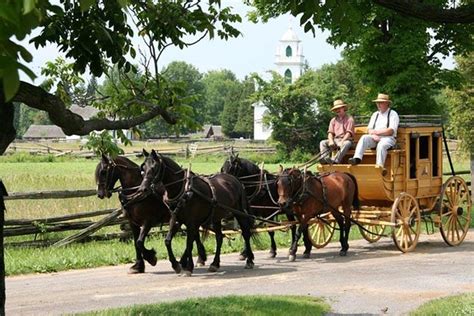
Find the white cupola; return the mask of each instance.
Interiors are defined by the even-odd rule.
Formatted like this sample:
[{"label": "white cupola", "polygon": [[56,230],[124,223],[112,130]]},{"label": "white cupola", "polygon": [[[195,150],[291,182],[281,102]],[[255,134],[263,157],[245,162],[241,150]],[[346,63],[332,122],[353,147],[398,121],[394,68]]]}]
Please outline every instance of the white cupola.
[{"label": "white cupola", "polygon": [[276,50],[276,55],[275,64],[277,68],[277,72],[286,78],[287,78],[288,82],[293,82],[300,77],[303,71],[304,62],[304,58],[302,45],[297,35],[293,30],[291,26],[289,26],[288,30],[284,33],[280,40]]}]

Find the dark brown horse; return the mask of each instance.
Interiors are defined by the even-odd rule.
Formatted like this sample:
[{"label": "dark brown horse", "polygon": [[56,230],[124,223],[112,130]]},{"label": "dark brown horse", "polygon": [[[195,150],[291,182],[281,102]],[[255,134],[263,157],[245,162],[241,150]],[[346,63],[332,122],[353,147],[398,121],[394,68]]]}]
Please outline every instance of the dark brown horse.
[{"label": "dark brown horse", "polygon": [[[244,186],[249,201],[250,207],[255,215],[261,217],[274,220],[276,216],[281,213],[281,209],[278,203],[278,192],[276,182],[277,176],[265,170],[261,170],[258,166],[249,160],[238,156],[231,153],[221,168],[221,172],[232,174],[238,178]],[[308,231],[306,228],[303,232],[303,238],[305,247],[304,258],[309,258],[312,247],[312,244],[308,236]],[[277,247],[274,237],[274,231],[268,231],[271,240],[270,257],[275,258]],[[296,225],[291,227],[292,245],[295,239]],[[286,214],[289,221],[293,221],[296,219],[291,211]],[[246,257],[243,252],[241,257]]]},{"label": "dark brown horse", "polygon": [[[227,174],[219,174],[209,177],[199,176],[183,169],[170,158],[157,153],[153,150],[149,155],[144,151],[146,158],[142,166],[144,174],[142,183],[138,192],[147,195],[151,191],[162,195],[165,189],[165,202],[169,205],[172,215],[170,226],[174,219],[185,225],[187,234],[186,249],[181,258],[180,263],[187,275],[191,275],[194,267],[192,256],[193,241],[198,237],[200,227],[210,227],[215,234],[216,240],[216,250],[214,259],[209,268],[212,273],[220,268],[220,253],[223,240],[221,219],[233,217],[238,221],[245,241],[245,248],[248,255],[245,268],[253,268],[253,262],[254,256],[250,245],[251,229],[253,225],[253,219],[247,212],[248,208],[246,196],[242,185],[234,176]],[[167,235],[167,239],[173,237]]]},{"label": "dark brown horse", "polygon": [[[284,208],[290,208],[296,215],[300,223],[296,236],[296,239],[291,246],[289,260],[294,262],[297,249],[297,243],[303,229],[307,229],[309,220],[315,217],[319,214],[330,211],[337,222],[340,229],[341,256],[345,256],[349,247],[348,240],[351,223],[350,219],[352,208],[359,209],[358,190],[357,181],[351,174],[345,173],[337,172],[316,176],[309,172],[303,174],[298,168],[289,168],[285,169],[281,168],[277,183],[279,198],[279,204]],[[339,207],[343,209],[343,213],[339,212]]]},{"label": "dark brown horse", "polygon": [[[144,259],[153,266],[156,265],[157,260],[155,250],[145,248],[145,239],[152,227],[161,224],[170,222],[170,213],[167,207],[160,198],[151,195],[143,199],[134,201],[129,198],[133,195],[142,181],[141,171],[139,166],[127,158],[119,156],[112,159],[102,154],[102,158],[96,168],[95,177],[98,185],[97,194],[99,198],[110,198],[114,191],[118,191],[120,200],[124,209],[132,230],[136,255],[136,260],[133,266],[130,268],[129,273],[143,273],[145,269]],[[198,237],[196,241],[200,259],[199,262],[204,263],[206,259],[205,250]],[[170,258],[172,265],[176,272],[179,272],[179,265],[177,261],[173,262]],[[120,181],[121,189],[113,190],[117,181]],[[175,234],[178,228],[178,224],[174,227],[170,227],[170,231]],[[171,244],[167,244],[168,253],[172,253]]]}]

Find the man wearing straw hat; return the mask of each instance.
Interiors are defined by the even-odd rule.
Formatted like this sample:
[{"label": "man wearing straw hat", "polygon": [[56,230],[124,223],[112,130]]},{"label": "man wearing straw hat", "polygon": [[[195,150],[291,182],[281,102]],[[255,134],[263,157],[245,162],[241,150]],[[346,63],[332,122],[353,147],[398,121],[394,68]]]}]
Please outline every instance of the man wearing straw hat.
[{"label": "man wearing straw hat", "polygon": [[[338,114],[330,122],[328,130],[328,139],[324,140],[320,142],[320,152],[321,153],[320,163],[327,164],[340,163],[342,159],[350,148],[352,144],[352,140],[354,135],[354,119],[350,116],[346,114],[347,106],[342,99],[334,100],[332,109],[330,110]],[[331,153],[336,150],[339,148],[333,160],[331,158]]]},{"label": "man wearing straw hat", "polygon": [[349,164],[356,165],[361,162],[364,152],[368,148],[376,148],[376,165],[383,167],[386,159],[388,149],[395,145],[396,141],[396,136],[399,123],[399,116],[390,106],[392,101],[389,99],[389,95],[385,94],[379,93],[376,99],[372,101],[377,104],[378,111],[373,113],[368,125],[368,134],[362,136],[357,145],[353,158],[349,158]]}]

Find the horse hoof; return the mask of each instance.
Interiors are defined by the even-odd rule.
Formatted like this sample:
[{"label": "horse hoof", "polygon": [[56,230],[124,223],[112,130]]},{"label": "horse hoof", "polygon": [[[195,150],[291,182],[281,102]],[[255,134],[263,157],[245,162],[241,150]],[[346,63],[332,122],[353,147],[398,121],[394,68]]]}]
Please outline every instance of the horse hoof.
[{"label": "horse hoof", "polygon": [[187,270],[184,270],[182,275],[185,277],[191,277],[192,276],[192,272]]},{"label": "horse hoof", "polygon": [[303,258],[307,259],[310,258],[310,253],[304,253],[303,256]]},{"label": "horse hoof", "polygon": [[268,258],[272,259],[276,257],[276,252],[270,252],[268,256]]},{"label": "horse hoof", "polygon": [[346,256],[347,255],[347,251],[341,250],[339,254],[341,256]]},{"label": "horse hoof", "polygon": [[145,271],[145,267],[143,262],[141,261],[137,261],[136,263],[129,268],[128,274],[135,274],[144,273]]},{"label": "horse hoof", "polygon": [[147,259],[147,261],[151,266],[155,266],[157,263],[157,257],[155,256],[149,259]]},{"label": "horse hoof", "polygon": [[172,266],[172,267],[176,274],[180,274],[182,271],[182,269],[180,265],[179,264],[176,266]]},{"label": "horse hoof", "polygon": [[239,260],[241,261],[246,260],[246,256],[241,254],[239,256]]},{"label": "horse hoof", "polygon": [[210,265],[208,269],[208,272],[217,272],[219,269],[220,268],[213,265]]},{"label": "horse hoof", "polygon": [[132,267],[128,270],[128,274],[138,274],[146,272],[144,270],[144,267],[143,269],[139,269]]},{"label": "horse hoof", "polygon": [[200,267],[205,266],[205,262],[200,260],[199,259],[196,263],[196,266]]},{"label": "horse hoof", "polygon": [[254,263],[252,262],[247,262],[244,268],[247,269],[253,269],[254,265]]},{"label": "horse hoof", "polygon": [[296,256],[294,255],[289,255],[289,260],[290,262],[294,262],[296,258]]}]

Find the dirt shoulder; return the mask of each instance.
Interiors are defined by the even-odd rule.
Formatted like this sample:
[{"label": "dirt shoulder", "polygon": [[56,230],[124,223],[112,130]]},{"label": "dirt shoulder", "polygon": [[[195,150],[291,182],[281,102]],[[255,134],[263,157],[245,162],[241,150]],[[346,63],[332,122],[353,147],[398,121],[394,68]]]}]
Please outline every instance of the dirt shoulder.
[{"label": "dirt shoulder", "polygon": [[414,253],[403,254],[396,250],[390,238],[384,238],[372,245],[363,240],[350,242],[351,247],[347,257],[338,257],[339,243],[332,243],[320,250],[314,249],[310,259],[303,259],[299,255],[296,262],[288,262],[286,249],[280,249],[276,259],[267,259],[267,252],[256,252],[255,270],[243,270],[244,262],[238,261],[236,253],[222,256],[221,271],[209,274],[206,267],[197,268],[191,278],[175,275],[167,261],[159,261],[155,267],[146,266],[146,274],[127,275],[128,265],[45,274],[9,277],[5,280],[7,293],[6,310],[7,315],[57,315],[131,305],[161,302],[197,297],[219,296],[232,294],[241,295],[263,294],[270,295],[307,295],[323,297],[331,304],[334,313],[402,315],[429,300],[460,293],[474,292],[474,269],[472,263],[474,251],[474,230],[471,229],[462,245],[458,247],[450,247],[445,244],[439,233],[430,236],[422,235]]}]

